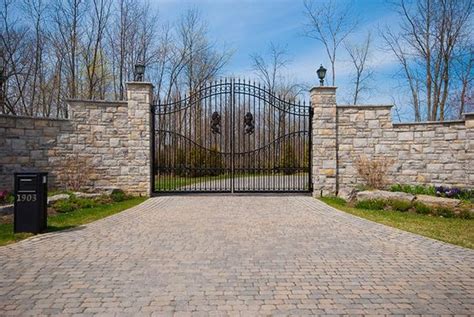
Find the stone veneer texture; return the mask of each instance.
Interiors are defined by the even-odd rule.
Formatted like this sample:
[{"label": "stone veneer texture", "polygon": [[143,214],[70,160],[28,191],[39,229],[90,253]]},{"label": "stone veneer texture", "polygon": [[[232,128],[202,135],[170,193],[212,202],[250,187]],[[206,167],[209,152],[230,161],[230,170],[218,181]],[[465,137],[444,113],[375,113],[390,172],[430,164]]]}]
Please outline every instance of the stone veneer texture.
[{"label": "stone veneer texture", "polygon": [[311,89],[311,103],[313,108],[312,159],[313,194],[317,196],[338,194],[347,197],[356,186],[365,184],[356,171],[356,162],[360,158],[389,160],[392,164],[388,170],[387,183],[438,185],[474,188],[474,114],[465,114],[465,119],[456,121],[413,123],[392,123],[391,106],[379,105],[365,105],[345,106],[336,104],[336,87],[319,86]]},{"label": "stone veneer texture", "polygon": [[70,119],[63,120],[42,118],[34,118],[0,115],[0,189],[13,190],[13,173],[24,171],[45,171],[50,173],[50,187],[61,187],[60,181],[62,176],[78,170],[67,164],[72,159],[82,165],[78,172],[87,173],[86,189],[93,190],[110,187],[117,187],[134,194],[146,195],[150,194],[150,130],[149,132],[151,84],[145,83],[129,83],[128,102],[84,101],[69,101]]},{"label": "stone veneer texture", "polygon": [[[446,122],[392,124],[391,106],[336,106],[336,87],[316,87],[311,90],[313,111],[313,182],[315,195],[339,193],[346,196],[355,186],[363,183],[356,172],[356,160],[361,157],[392,160],[394,164],[390,168],[388,178],[389,183],[416,184],[427,184],[466,187],[474,187],[474,114],[467,114],[465,120]],[[151,174],[150,105],[153,87],[148,83],[128,83],[128,102],[80,101],[69,101],[71,118],[66,120],[58,119],[34,118],[0,115],[0,189],[13,189],[13,172],[37,170],[50,172],[50,187],[59,187],[61,177],[71,172],[71,167],[66,164],[68,158],[75,157],[89,171],[87,187],[92,190],[107,187],[119,187],[130,193],[145,195],[150,194]]]},{"label": "stone veneer texture", "polygon": [[358,184],[363,184],[356,171],[356,160],[361,157],[392,160],[393,165],[389,168],[388,183],[443,185],[447,186],[474,187],[474,131],[473,127],[474,119],[473,115],[466,115],[466,120],[439,122],[415,123],[392,123],[391,106],[337,106],[338,171],[339,192],[344,195]]}]

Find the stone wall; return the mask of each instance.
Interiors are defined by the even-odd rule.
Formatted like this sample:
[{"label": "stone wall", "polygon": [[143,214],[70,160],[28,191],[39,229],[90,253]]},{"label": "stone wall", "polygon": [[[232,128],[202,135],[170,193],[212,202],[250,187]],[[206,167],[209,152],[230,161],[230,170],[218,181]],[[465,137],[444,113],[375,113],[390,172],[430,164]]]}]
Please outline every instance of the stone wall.
[{"label": "stone wall", "polygon": [[[81,101],[69,101],[70,116],[68,120],[19,117],[0,115],[0,189],[13,189],[13,172],[37,170],[50,172],[50,183],[52,187],[62,187],[69,175],[77,174],[86,177],[85,187],[92,190],[108,187],[118,187],[135,194],[148,195],[151,191],[151,118],[150,105],[153,93],[151,83],[129,83],[127,87],[127,102]],[[417,184],[427,184],[466,187],[474,187],[474,114],[467,114],[464,121],[392,124],[391,106],[341,106],[336,104],[336,87],[316,87],[311,90],[311,99],[313,108],[312,163],[313,186],[315,195],[336,194],[347,195],[352,189],[363,182],[356,172],[356,160],[362,158],[392,160],[387,179],[388,183]]]},{"label": "stone wall", "polygon": [[[344,106],[335,104],[335,87],[317,87],[312,90],[312,104],[314,109],[313,130],[313,164],[318,166],[313,166],[314,195],[337,194],[345,197],[358,185],[365,184],[356,171],[356,163],[359,158],[379,159],[391,162],[387,178],[387,183],[439,185],[474,188],[474,114],[465,114],[465,120],[421,123],[392,123],[391,106],[380,105],[352,106]],[[333,118],[315,118],[323,110],[328,113],[337,113]],[[330,183],[324,180],[329,177],[335,178]],[[335,139],[336,147],[327,141]],[[329,91],[334,98],[327,97]],[[325,164],[330,170],[324,169]],[[326,96],[323,101],[320,96]]]},{"label": "stone wall", "polygon": [[150,102],[152,94],[152,85],[148,83],[128,83],[128,101],[120,102],[68,100],[70,118],[66,120],[21,117],[0,115],[0,189],[13,189],[13,173],[21,171],[46,171],[50,173],[50,188],[59,188],[72,181],[70,175],[76,175],[84,181],[83,189],[96,190],[109,187],[117,187],[134,194],[150,195]]},{"label": "stone wall", "polygon": [[128,129],[127,125],[128,119],[127,102],[81,101],[69,101],[70,119],[72,128],[70,133],[64,133],[57,136],[57,145],[51,152],[49,158],[51,171],[58,179],[56,186],[64,185],[69,174],[83,176],[85,181],[85,189],[98,189],[106,187],[116,187],[128,190],[128,173],[124,169],[128,163]]},{"label": "stone wall", "polygon": [[[68,134],[72,131],[72,126],[69,120],[24,117],[18,116],[0,115],[0,190],[13,190],[13,173],[24,171],[51,171],[49,157],[55,150],[57,143],[57,137],[61,135]],[[54,176],[50,179],[55,182]]]}]

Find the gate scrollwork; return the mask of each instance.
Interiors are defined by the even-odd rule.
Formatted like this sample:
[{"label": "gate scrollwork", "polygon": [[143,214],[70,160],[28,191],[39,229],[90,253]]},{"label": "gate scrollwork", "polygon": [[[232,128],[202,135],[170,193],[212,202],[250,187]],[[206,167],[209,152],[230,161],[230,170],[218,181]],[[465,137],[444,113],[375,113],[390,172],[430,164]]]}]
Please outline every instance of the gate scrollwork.
[{"label": "gate scrollwork", "polygon": [[255,129],[254,119],[252,113],[248,112],[244,117],[245,131],[245,133],[250,135],[254,133]]},{"label": "gate scrollwork", "polygon": [[220,134],[221,132],[221,117],[217,111],[216,111],[212,114],[211,119],[211,132],[214,134]]}]

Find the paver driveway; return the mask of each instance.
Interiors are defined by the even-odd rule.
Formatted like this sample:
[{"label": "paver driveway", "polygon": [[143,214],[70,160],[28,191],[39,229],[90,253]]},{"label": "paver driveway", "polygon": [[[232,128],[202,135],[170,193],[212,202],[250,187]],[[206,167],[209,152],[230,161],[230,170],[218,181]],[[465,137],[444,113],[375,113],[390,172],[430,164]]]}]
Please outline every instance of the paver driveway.
[{"label": "paver driveway", "polygon": [[309,197],[281,196],[182,196],[154,198],[135,208],[89,225],[79,230],[44,235],[0,249],[0,315],[19,314],[117,313],[121,315],[213,315],[360,314],[474,314],[474,251],[446,244],[393,229],[338,212]]}]

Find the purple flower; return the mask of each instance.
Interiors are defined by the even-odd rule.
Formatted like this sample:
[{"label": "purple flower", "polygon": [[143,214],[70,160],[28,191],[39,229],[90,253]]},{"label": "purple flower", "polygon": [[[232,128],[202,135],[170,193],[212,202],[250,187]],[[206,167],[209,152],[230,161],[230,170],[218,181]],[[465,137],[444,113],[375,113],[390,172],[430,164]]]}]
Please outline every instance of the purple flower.
[{"label": "purple flower", "polygon": [[440,195],[444,194],[446,189],[442,186],[435,186],[436,194],[438,196],[442,196]]},{"label": "purple flower", "polygon": [[461,194],[461,190],[458,188],[452,188],[448,190],[446,190],[445,195],[450,198],[459,196]]},{"label": "purple flower", "polygon": [[4,190],[2,191],[0,191],[0,201],[1,201],[5,200],[8,194],[8,191]]}]

